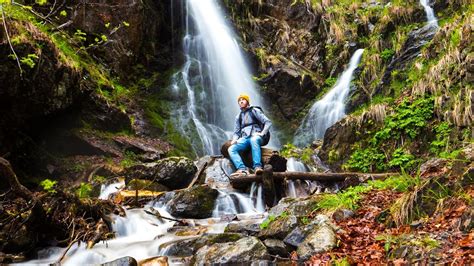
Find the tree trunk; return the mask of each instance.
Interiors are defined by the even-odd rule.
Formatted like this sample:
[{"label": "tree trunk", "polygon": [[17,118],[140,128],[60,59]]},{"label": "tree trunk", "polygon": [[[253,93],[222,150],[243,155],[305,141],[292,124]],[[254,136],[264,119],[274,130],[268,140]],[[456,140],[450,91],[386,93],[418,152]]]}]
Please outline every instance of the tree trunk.
[{"label": "tree trunk", "polygon": [[0,177],[6,178],[9,183],[11,188],[14,193],[23,198],[27,200],[32,200],[33,198],[33,193],[25,187],[19,182],[17,177],[11,166],[10,162],[2,157],[0,157]]}]

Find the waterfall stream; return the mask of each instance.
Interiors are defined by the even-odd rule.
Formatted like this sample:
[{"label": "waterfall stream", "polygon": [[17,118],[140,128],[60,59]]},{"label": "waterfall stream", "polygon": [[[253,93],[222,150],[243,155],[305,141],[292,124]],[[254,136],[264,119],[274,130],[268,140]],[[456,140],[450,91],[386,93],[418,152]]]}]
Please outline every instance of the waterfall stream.
[{"label": "waterfall stream", "polygon": [[427,18],[428,25],[429,24],[437,26],[438,24],[436,16],[435,16],[433,8],[429,5],[430,0],[420,0],[420,3],[423,7],[425,11]]},{"label": "waterfall stream", "polygon": [[240,93],[246,93],[250,95],[250,104],[258,106],[263,106],[261,98],[257,92],[253,80],[233,31],[224,18],[224,14],[216,0],[186,0],[186,30],[183,42],[185,61],[183,68],[172,77],[172,88],[175,94],[181,96],[186,100],[180,102],[175,114],[178,129],[188,137],[198,155],[208,154],[213,155],[220,154],[220,146],[229,139],[234,127],[235,116],[240,112],[237,102],[237,98]]},{"label": "waterfall stream", "polygon": [[351,58],[347,68],[341,75],[332,89],[320,100],[314,103],[309,112],[295,134],[294,143],[301,147],[309,144],[314,140],[323,138],[326,129],[345,116],[345,104],[350,91],[350,87],[354,72],[358,65],[364,50],[362,49],[358,49]]}]

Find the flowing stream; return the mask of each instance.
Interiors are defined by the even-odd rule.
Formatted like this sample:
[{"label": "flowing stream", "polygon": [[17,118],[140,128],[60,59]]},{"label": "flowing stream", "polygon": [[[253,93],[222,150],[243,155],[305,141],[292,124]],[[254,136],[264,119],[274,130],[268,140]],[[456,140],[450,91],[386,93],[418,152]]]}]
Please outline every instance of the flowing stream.
[{"label": "flowing stream", "polygon": [[299,146],[304,146],[309,144],[316,139],[323,139],[326,129],[345,116],[345,104],[350,91],[353,74],[358,65],[364,50],[362,49],[358,49],[351,58],[347,68],[341,75],[332,89],[320,100],[314,103],[309,112],[295,134],[294,143]]},{"label": "flowing stream", "polygon": [[[237,102],[237,98],[240,93],[246,93],[250,95],[250,104],[258,106],[263,106],[261,98],[257,92],[251,75],[233,31],[224,18],[224,14],[216,0],[186,0],[186,29],[183,44],[185,63],[182,69],[172,77],[172,89],[179,99],[186,99],[180,102],[175,114],[178,129],[186,135],[198,155],[215,155],[220,154],[220,147],[226,140],[230,139],[234,126],[235,117],[240,111]],[[270,145],[279,145],[272,136],[273,141]]]},{"label": "flowing stream", "polygon": [[438,24],[438,22],[433,9],[430,5],[430,0],[420,0],[420,3],[423,7],[425,11],[427,18],[428,25],[429,24],[437,26]]}]

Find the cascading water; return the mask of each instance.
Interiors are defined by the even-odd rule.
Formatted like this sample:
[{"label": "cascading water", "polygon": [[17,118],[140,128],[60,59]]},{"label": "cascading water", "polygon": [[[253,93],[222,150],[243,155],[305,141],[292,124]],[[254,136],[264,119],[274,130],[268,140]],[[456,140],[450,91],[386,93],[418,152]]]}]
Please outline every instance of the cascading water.
[{"label": "cascading water", "polygon": [[429,5],[430,0],[420,0],[420,3],[424,8],[427,18],[427,20],[428,24],[437,26],[437,19],[434,13],[434,12],[433,8]]},{"label": "cascading water", "polygon": [[262,102],[256,90],[249,71],[233,32],[226,22],[216,0],[186,0],[186,33],[183,40],[184,52],[186,61],[181,71],[175,74],[172,80],[172,88],[177,95],[183,96],[187,100],[181,103],[176,112],[179,128],[190,140],[197,155],[212,154],[220,154],[220,146],[229,138],[234,126],[235,118],[239,111],[237,103],[237,98],[240,93],[244,92],[250,95],[252,105],[262,106]]},{"label": "cascading water", "polygon": [[[319,182],[315,181],[303,180],[288,180],[287,183],[286,195],[289,197],[294,198],[307,196],[313,193],[318,193],[322,191],[322,186]],[[287,160],[287,172],[308,172],[307,166],[300,161],[292,157]]]},{"label": "cascading water", "polygon": [[314,103],[309,112],[295,134],[294,143],[299,146],[304,146],[309,144],[315,139],[323,139],[326,129],[345,116],[345,103],[349,94],[353,73],[357,67],[364,50],[362,49],[358,49],[351,58],[349,65],[347,68],[338,79],[334,87],[320,100]]}]

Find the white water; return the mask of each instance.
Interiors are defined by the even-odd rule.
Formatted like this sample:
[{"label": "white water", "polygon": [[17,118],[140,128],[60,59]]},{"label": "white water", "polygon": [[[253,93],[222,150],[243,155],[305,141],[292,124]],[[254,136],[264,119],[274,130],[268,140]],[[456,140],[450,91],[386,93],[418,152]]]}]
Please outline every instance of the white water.
[{"label": "white water", "polygon": [[101,187],[101,192],[98,198],[101,199],[105,200],[108,199],[109,195],[110,195],[116,192],[125,186],[125,181],[123,180],[120,181],[109,185],[104,185],[104,183]]},{"label": "white water", "polygon": [[[286,193],[287,197],[295,198],[308,196],[313,193],[320,193],[323,187],[320,183],[316,181],[303,180],[288,180],[287,182]],[[292,157],[287,160],[287,172],[308,172],[308,170],[304,163]]]},{"label": "white water", "polygon": [[429,5],[430,3],[430,1],[428,0],[420,0],[420,4],[424,7],[427,18],[427,22],[430,24],[437,26],[437,19],[434,13],[434,12],[433,8]]},{"label": "white water", "polygon": [[351,83],[353,77],[353,73],[357,67],[364,50],[362,49],[358,49],[351,58],[347,68],[338,79],[334,87],[320,100],[314,103],[309,112],[296,132],[294,140],[295,144],[300,146],[304,146],[309,144],[316,139],[320,139],[324,137],[325,130],[345,116],[345,104],[350,91]]},{"label": "white water", "polygon": [[177,95],[186,99],[176,113],[179,129],[189,137],[194,149],[199,155],[210,154],[220,154],[220,146],[229,138],[233,130],[235,118],[240,110],[237,103],[237,98],[240,93],[246,93],[250,95],[250,101],[252,105],[264,106],[257,92],[251,75],[235,37],[235,35],[224,18],[224,13],[218,5],[216,0],[186,0],[186,34],[183,40],[184,53],[186,61],[182,70],[174,75],[172,82],[172,88]]}]

